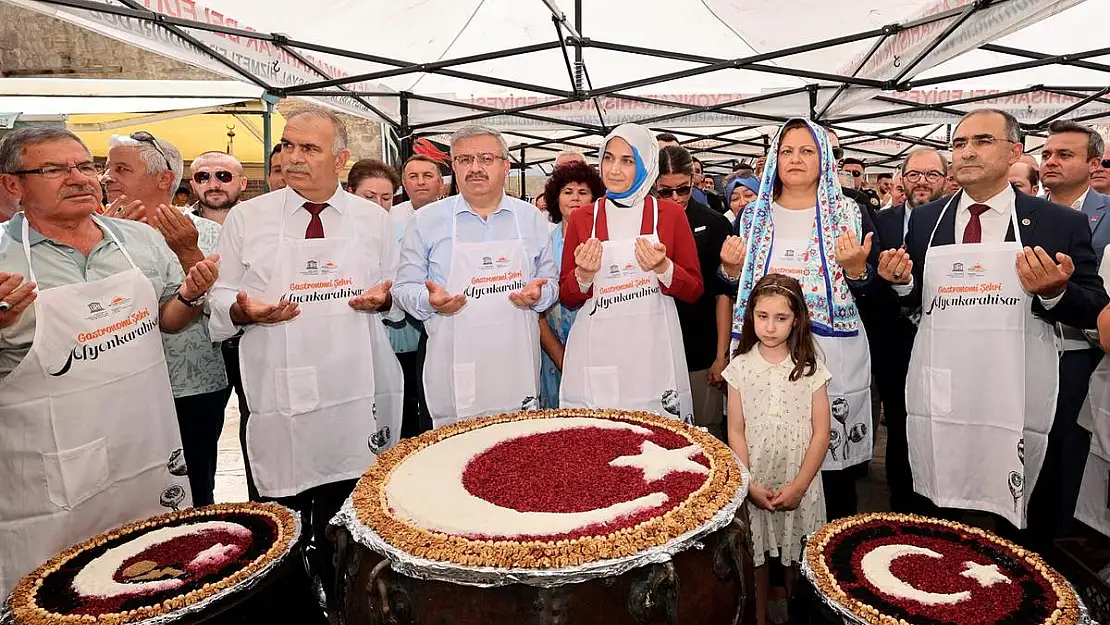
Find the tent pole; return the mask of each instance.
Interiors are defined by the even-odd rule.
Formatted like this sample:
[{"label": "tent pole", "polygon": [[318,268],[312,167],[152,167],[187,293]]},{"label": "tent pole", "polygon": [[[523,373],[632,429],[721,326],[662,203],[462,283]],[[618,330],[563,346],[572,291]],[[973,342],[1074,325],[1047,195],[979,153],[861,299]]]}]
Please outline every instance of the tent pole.
[{"label": "tent pole", "polygon": [[[575,47],[575,86],[576,92],[581,92],[583,85],[584,62],[583,57],[583,47],[580,40]],[[575,29],[579,35],[582,35],[582,0],[575,0]]]},{"label": "tent pole", "polygon": [[407,92],[400,92],[400,125],[398,134],[400,139],[400,152],[402,166],[413,154],[413,140],[412,138],[413,130],[410,125],[409,102],[411,93]]},{"label": "tent pole", "polygon": [[272,190],[269,186],[268,180],[271,163],[271,154],[273,146],[272,127],[272,116],[275,104],[278,100],[277,96],[267,92],[263,96],[264,107],[263,118],[263,154],[264,160],[263,175],[267,192]]},{"label": "tent pole", "polygon": [[525,159],[526,157],[526,151],[524,147],[521,147],[520,152],[520,171],[519,175],[520,195],[520,199],[525,200],[527,199],[526,186],[526,174],[527,164]]}]

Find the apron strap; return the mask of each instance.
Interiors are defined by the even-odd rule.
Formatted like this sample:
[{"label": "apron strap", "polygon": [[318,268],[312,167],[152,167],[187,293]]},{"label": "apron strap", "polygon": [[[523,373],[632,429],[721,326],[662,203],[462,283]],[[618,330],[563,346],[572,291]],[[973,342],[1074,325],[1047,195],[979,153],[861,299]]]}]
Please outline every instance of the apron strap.
[{"label": "apron strap", "polygon": [[[101,218],[92,213],[91,217],[96,224],[118,248],[132,268],[138,268],[132,257],[120,241],[114,232]],[[24,212],[21,227],[22,244],[28,264],[28,274],[31,282],[38,282],[34,272],[31,253],[31,249],[29,241],[29,223],[26,214]]]},{"label": "apron strap", "polygon": [[[941,212],[928,240],[927,249],[931,247],[937,230],[945,214],[957,199],[961,197],[964,192],[962,190],[953,195],[945,205]],[[1010,216],[1011,227],[1014,233],[1015,241],[1021,248],[1023,245],[1016,215],[1016,202],[1017,198],[1015,196],[1015,204]],[[953,242],[960,245],[962,240],[960,233],[953,232]],[[958,202],[956,205],[958,211]]]}]

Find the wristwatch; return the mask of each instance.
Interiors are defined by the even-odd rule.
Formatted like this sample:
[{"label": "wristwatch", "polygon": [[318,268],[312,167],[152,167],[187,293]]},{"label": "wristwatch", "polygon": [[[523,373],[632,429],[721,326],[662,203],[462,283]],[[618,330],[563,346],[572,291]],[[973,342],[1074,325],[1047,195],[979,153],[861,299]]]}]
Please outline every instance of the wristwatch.
[{"label": "wristwatch", "polygon": [[176,299],[190,308],[196,308],[204,305],[207,297],[207,292],[192,300],[188,300],[182,296],[179,291],[176,295]]}]

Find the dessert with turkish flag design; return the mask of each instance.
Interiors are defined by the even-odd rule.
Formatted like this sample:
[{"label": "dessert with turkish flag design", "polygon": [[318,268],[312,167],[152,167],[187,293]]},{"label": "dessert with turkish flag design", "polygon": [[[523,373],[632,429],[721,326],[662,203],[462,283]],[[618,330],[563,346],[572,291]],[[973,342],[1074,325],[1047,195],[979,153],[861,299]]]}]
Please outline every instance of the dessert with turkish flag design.
[{"label": "dessert with turkish flag design", "polygon": [[825,598],[857,618],[876,625],[918,624],[923,625],[978,625],[983,623],[1017,625],[1072,625],[1080,621],[1082,611],[1074,589],[1038,555],[987,531],[954,522],[904,514],[879,513],[858,515],[829,523],[809,538],[805,552],[805,574]]},{"label": "dessert with turkish flag design", "polygon": [[10,611],[19,625],[59,625],[73,623],[128,624],[205,607],[264,573],[289,553],[299,534],[299,522],[289,509],[276,504],[223,504],[172,512],[101,534],[59,554],[20,581],[10,597]]},{"label": "dessert with turkish flag design", "polygon": [[381,456],[360,481],[351,498],[356,517],[391,546],[419,558],[467,566],[506,569],[564,569],[638,554],[698,530],[735,500],[743,484],[742,472],[730,449],[708,433],[668,418],[644,412],[580,410],[560,410],[517,413],[468,420],[405,440]]}]

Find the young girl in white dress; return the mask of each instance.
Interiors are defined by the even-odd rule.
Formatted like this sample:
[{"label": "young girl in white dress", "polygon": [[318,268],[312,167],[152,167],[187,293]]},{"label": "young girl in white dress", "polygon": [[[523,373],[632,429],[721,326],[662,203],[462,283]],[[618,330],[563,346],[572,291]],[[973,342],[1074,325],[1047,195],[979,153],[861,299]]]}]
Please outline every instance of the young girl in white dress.
[{"label": "young girl in white dress", "polygon": [[787,569],[787,591],[791,590],[794,574],[792,565],[801,559],[801,539],[825,524],[825,508],[821,479],[816,479],[827,451],[830,434],[830,406],[826,387],[831,375],[819,359],[801,286],[795,279],[779,274],[766,275],[755,284],[745,313],[739,345],[723,376],[728,385],[728,442],[751,472],[753,478],[749,488],[750,520],[754,551],[757,624],[766,625],[769,585],[766,555],[777,556]]}]

